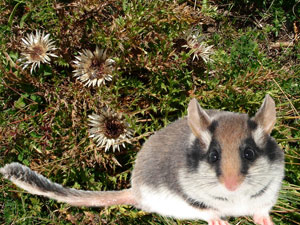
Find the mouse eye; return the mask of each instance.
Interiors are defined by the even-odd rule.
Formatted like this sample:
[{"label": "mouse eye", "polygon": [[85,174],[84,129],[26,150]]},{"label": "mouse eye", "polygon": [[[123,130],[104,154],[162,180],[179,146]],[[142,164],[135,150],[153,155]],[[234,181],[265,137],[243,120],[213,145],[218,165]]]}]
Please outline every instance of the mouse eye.
[{"label": "mouse eye", "polygon": [[245,158],[250,161],[253,161],[255,158],[255,154],[254,150],[248,147],[244,150],[244,158]]},{"label": "mouse eye", "polygon": [[210,163],[213,163],[217,161],[218,159],[219,161],[219,153],[215,150],[214,150],[210,152],[208,156],[208,159]]}]

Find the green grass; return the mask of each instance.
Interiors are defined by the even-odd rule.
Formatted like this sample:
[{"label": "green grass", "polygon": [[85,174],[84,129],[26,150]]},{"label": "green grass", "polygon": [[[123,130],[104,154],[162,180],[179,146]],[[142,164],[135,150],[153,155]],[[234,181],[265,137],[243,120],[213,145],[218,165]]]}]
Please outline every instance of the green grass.
[{"label": "green grass", "polygon": [[[115,190],[129,187],[130,175],[136,154],[150,134],[186,114],[187,104],[192,97],[196,97],[204,108],[225,110],[246,113],[253,116],[268,92],[276,102],[278,119],[272,134],[286,153],[286,176],[279,200],[272,213],[275,224],[300,224],[300,132],[299,127],[300,111],[300,43],[294,38],[296,33],[299,40],[299,23],[300,7],[296,0],[274,0],[170,1],[151,0],[118,1],[78,0],[3,0],[0,4],[0,166],[15,161],[25,164],[54,181],[70,187],[97,190]],[[119,206],[104,208],[78,208],[28,194],[2,178],[0,182],[0,224],[204,224],[200,221],[183,221],[170,219],[143,212],[127,206]],[[103,147],[97,147],[89,137],[88,116],[105,105],[124,114],[134,133],[131,143],[119,152],[105,151]],[[113,80],[99,87],[85,87],[72,76],[74,58],[85,48],[94,51],[96,46],[108,49],[109,55],[118,63]],[[32,74],[27,70],[22,70],[18,61],[22,52],[21,37],[39,28],[50,34],[56,45],[58,58],[52,58],[51,64],[43,65]],[[187,41],[185,35],[192,28],[198,30],[207,45],[213,45],[212,61],[206,63],[202,60],[192,60],[193,54],[183,46]],[[253,224],[251,218],[231,218],[232,224]],[[274,43],[290,42],[289,47],[274,47]]]}]

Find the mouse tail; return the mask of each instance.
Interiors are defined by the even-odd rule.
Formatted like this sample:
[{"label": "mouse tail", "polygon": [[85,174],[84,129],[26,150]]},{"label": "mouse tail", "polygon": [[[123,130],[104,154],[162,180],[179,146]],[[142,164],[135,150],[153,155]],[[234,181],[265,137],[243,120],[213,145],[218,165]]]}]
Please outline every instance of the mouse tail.
[{"label": "mouse tail", "polygon": [[39,174],[33,171],[29,168],[18,163],[10,163],[1,168],[0,167],[0,171],[6,179],[8,179],[21,188],[32,194],[44,196],[58,201],[67,203],[74,206],[81,206],[94,207],[116,205],[131,205],[135,206],[136,202],[133,194],[131,189],[127,189],[119,191],[90,191],[78,190],[71,188],[66,188],[59,184],[51,182],[50,180]]}]

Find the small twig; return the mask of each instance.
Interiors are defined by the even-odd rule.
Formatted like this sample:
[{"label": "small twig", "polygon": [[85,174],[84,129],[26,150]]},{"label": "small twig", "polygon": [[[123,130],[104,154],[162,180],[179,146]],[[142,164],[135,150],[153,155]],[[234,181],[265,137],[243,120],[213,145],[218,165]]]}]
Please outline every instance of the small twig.
[{"label": "small twig", "polygon": [[280,117],[276,117],[278,118],[285,119],[283,120],[296,119],[300,119],[300,116],[284,116]]},{"label": "small twig", "polygon": [[278,213],[275,212],[276,215],[280,215],[281,218],[285,218],[286,219],[294,224],[296,224],[300,225],[300,223],[296,221],[289,218],[287,218],[281,215],[280,212]]},{"label": "small twig", "polygon": [[299,157],[294,156],[286,154],[285,153],[285,157],[296,159],[299,159]]},{"label": "small twig", "polygon": [[288,97],[280,86],[274,78],[271,79],[274,81],[274,82],[278,87],[284,95],[289,102],[295,114],[297,114],[297,116],[300,116],[300,115],[297,110],[294,106],[290,99]]},{"label": "small twig", "polygon": [[[22,94],[14,88],[11,87],[5,83],[6,82],[2,80],[2,84],[13,91],[21,96],[22,96]],[[24,98],[32,102],[33,103],[37,104],[37,102],[36,102],[31,99],[24,96],[23,95]]]},{"label": "small twig", "polygon": [[270,48],[279,48],[284,47],[288,48],[294,46],[294,43],[293,42],[285,41],[280,41],[278,42],[272,43],[270,46]]},{"label": "small twig", "polygon": [[300,19],[299,15],[296,13],[295,14],[295,10],[296,6],[300,3],[300,1],[299,1],[295,3],[292,9],[293,13],[296,17],[298,19]]},{"label": "small twig", "polygon": [[300,163],[288,162],[286,162],[286,164],[293,165],[299,165],[300,167]]},{"label": "small twig", "polygon": [[7,60],[10,64],[10,66],[15,68],[16,66],[16,65],[8,54],[7,52],[3,52]]},{"label": "small twig", "polygon": [[137,120],[137,122],[148,122],[153,120],[151,119],[139,119],[141,120]]},{"label": "small twig", "polygon": [[295,185],[293,185],[289,184],[292,186],[285,186],[284,184],[283,189],[286,190],[295,190],[300,191],[300,187]]},{"label": "small twig", "polygon": [[277,139],[275,140],[284,141],[300,141],[300,138],[287,138],[283,139]]},{"label": "small twig", "polygon": [[298,209],[294,209],[292,210],[273,210],[270,212],[277,213],[284,213],[295,212],[299,212],[299,210]]},{"label": "small twig", "polygon": [[291,149],[290,151],[292,151],[292,153],[299,156],[300,158],[300,153],[296,152],[296,151]]},{"label": "small twig", "polygon": [[21,120],[14,121],[10,123],[7,124],[7,126],[14,124],[20,123],[21,122],[26,121],[35,117],[40,116],[38,115],[43,114],[47,112],[51,109],[53,108],[49,108],[49,109],[43,111],[35,115],[25,118]]}]

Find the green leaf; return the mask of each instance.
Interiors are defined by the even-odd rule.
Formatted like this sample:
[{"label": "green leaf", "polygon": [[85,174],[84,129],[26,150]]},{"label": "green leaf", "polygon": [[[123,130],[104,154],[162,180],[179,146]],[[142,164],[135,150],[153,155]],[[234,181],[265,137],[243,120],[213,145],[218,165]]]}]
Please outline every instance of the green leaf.
[{"label": "green leaf", "polygon": [[30,95],[30,99],[33,99],[31,100],[36,101],[37,97],[36,95]]},{"label": "green leaf", "polygon": [[19,154],[18,156],[18,160],[21,161],[23,160],[23,154]]},{"label": "green leaf", "polygon": [[31,137],[38,138],[42,137],[42,135],[40,135],[35,132],[31,132],[30,135]]},{"label": "green leaf", "polygon": [[17,9],[18,8],[21,3],[22,5],[22,2],[20,2],[16,4],[13,9],[9,17],[8,21],[8,25],[11,26],[12,24],[13,19]]},{"label": "green leaf", "polygon": [[31,15],[31,12],[24,14],[21,19],[20,22],[20,28],[23,28],[25,20]]},{"label": "green leaf", "polygon": [[22,97],[20,97],[14,104],[15,107],[19,109],[21,109],[25,107],[26,105],[24,101],[24,98]]}]

